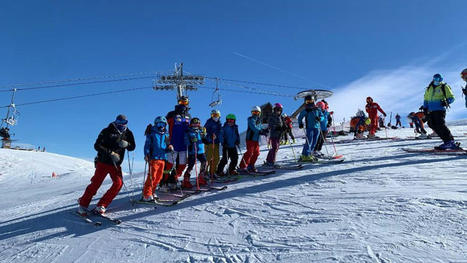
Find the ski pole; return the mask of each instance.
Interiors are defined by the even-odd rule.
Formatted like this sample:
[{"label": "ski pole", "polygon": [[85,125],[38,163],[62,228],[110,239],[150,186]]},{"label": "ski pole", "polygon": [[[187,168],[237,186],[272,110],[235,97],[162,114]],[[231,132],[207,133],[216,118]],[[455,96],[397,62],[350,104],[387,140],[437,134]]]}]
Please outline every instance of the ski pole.
[{"label": "ski pole", "polygon": [[[332,133],[331,134],[331,142],[332,142],[336,157],[338,155],[335,144],[333,138],[334,137]],[[335,128],[334,127],[333,125],[334,132],[336,132]]]},{"label": "ski pole", "polygon": [[195,142],[194,144],[195,157],[194,164],[195,170],[196,180],[197,190],[200,190],[199,183],[199,175],[197,169],[197,146]]},{"label": "ski pole", "polygon": [[326,141],[324,134],[321,129],[320,132],[320,136],[321,136],[323,141],[323,145],[325,148],[328,156],[329,156],[329,152],[326,145],[324,144]]},{"label": "ski pole", "polygon": [[247,168],[247,165],[245,160],[244,160],[242,151],[241,150],[239,146],[237,144],[237,147],[239,151],[241,156],[242,156],[242,160],[241,160],[244,164]]},{"label": "ski pole", "polygon": [[297,160],[296,155],[294,150],[294,146],[295,145],[291,144],[292,153],[293,153],[294,160],[298,161],[298,158]]},{"label": "ski pole", "polygon": [[114,166],[117,172],[120,171],[122,183],[123,186],[125,191],[127,192],[127,197],[128,195],[131,204],[133,204],[133,200],[128,189],[125,184],[123,179],[123,175],[121,171],[121,168],[119,169],[116,164],[115,161],[112,160]]}]

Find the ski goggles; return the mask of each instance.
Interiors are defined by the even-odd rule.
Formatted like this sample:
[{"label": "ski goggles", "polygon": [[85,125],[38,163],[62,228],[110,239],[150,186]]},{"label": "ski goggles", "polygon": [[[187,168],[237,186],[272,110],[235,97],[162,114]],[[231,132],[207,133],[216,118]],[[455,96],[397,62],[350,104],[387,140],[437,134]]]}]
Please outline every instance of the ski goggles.
[{"label": "ski goggles", "polygon": [[116,121],[115,119],[115,124],[118,125],[126,125],[128,122],[128,120],[121,119],[117,119]]},{"label": "ski goggles", "polygon": [[219,118],[220,116],[221,115],[217,113],[213,113],[212,112],[211,117],[215,118]]},{"label": "ski goggles", "polygon": [[314,100],[307,100],[306,99],[305,104],[314,104]]},{"label": "ski goggles", "polygon": [[226,119],[227,123],[235,123],[235,120],[233,119],[227,119],[227,121]]},{"label": "ski goggles", "polygon": [[166,127],[166,123],[162,122],[159,122],[154,125],[158,128],[165,128]]},{"label": "ski goggles", "polygon": [[254,115],[260,115],[261,112],[259,111],[252,111],[251,113]]},{"label": "ski goggles", "polygon": [[180,100],[179,99],[178,104],[186,106],[190,103],[189,102],[188,100]]}]

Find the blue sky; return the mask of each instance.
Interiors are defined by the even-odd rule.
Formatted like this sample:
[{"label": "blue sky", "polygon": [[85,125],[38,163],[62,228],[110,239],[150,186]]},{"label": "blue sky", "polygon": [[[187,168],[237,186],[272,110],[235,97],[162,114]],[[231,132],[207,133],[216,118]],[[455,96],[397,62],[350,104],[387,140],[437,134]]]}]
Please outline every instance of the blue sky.
[{"label": "blue sky", "polygon": [[[348,98],[342,91],[361,88],[363,93],[355,95],[365,97],[374,91],[377,100],[386,111],[399,110],[413,110],[422,98],[424,87],[434,73],[440,72],[456,91],[460,90],[459,72],[466,67],[467,20],[465,16],[467,2],[463,1],[358,1],[40,1],[2,2],[0,10],[0,90],[11,84],[141,72],[170,72],[175,62],[184,62],[186,71],[203,75],[234,79],[283,84],[311,88],[327,88],[336,92],[336,98]],[[149,90],[19,107],[21,115],[14,130],[17,139],[24,143],[46,146],[49,151],[89,158],[96,154],[92,146],[98,133],[120,113],[126,114],[137,139],[137,157],[142,155],[143,133],[145,125],[159,115],[164,115],[173,108],[175,101],[174,92],[157,92]],[[152,80],[109,83],[17,92],[17,104],[45,99],[65,97],[109,90],[152,86]],[[284,103],[286,112],[292,112],[300,103],[290,98],[227,92],[222,92],[223,104],[219,107],[224,116],[228,113],[236,113],[241,129],[245,129],[246,118],[252,106],[268,101]],[[211,91],[203,89],[190,94],[192,114],[204,120],[209,116]],[[353,114],[356,109],[339,100],[334,103],[342,118]],[[293,94],[299,90],[248,85],[248,87]],[[459,107],[451,114],[457,118],[466,118],[464,107]],[[0,93],[0,106],[9,104],[9,93]],[[242,89],[241,85],[228,85],[222,82],[220,87]],[[459,91],[456,103],[463,106]],[[410,109],[404,104],[404,100],[410,100]],[[397,87],[389,85],[397,78]],[[404,90],[411,90],[412,94],[405,94]]]}]

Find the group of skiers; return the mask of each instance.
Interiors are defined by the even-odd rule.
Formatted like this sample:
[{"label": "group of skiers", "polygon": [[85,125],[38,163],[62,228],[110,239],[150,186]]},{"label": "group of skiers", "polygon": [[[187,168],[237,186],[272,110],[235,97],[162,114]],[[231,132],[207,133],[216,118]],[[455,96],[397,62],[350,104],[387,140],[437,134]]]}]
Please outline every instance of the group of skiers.
[{"label": "group of skiers", "polygon": [[[271,167],[276,167],[276,156],[285,134],[289,134],[294,141],[291,119],[283,113],[283,106],[279,103],[274,104],[273,112],[267,121],[267,127],[263,126],[260,106],[254,106],[247,121],[246,142],[246,150],[237,169],[240,138],[235,114],[228,114],[223,125],[220,120],[221,115],[218,110],[211,111],[211,116],[202,127],[199,118],[189,116],[188,98],[180,97],[174,110],[165,115],[156,117],[153,124],[147,126],[145,133],[144,158],[149,168],[142,192],[141,202],[151,202],[157,198],[155,191],[157,186],[175,189],[179,178],[183,175],[182,188],[191,188],[190,175],[196,163],[200,162],[197,185],[207,185],[207,180],[226,175],[235,175],[239,172],[257,172],[255,165],[260,152],[259,143],[261,135],[267,136],[270,147],[265,165]],[[123,185],[121,165],[126,150],[131,152],[136,148],[133,134],[127,126],[128,120],[124,115],[118,115],[115,121],[101,131],[94,145],[97,155],[95,159],[95,173],[81,198],[77,199],[79,203],[78,213],[85,215],[91,201],[108,173],[114,183],[98,202],[94,212],[104,214],[107,207],[118,193]],[[315,103],[314,97],[306,95],[304,102],[305,108],[298,114],[298,127],[304,130],[306,138],[299,161],[316,161],[321,154],[321,149],[332,121],[328,103],[324,100]],[[446,110],[454,101],[453,93],[440,74],[435,74],[425,92],[423,105],[420,109],[429,126],[444,141],[437,149],[443,150],[459,148],[445,122]],[[359,126],[365,124],[370,125],[368,138],[373,138],[378,128],[378,111],[386,116],[385,112],[371,97],[367,97],[365,109],[369,116],[368,120],[362,110],[356,115],[360,118],[356,126],[356,135],[361,133]],[[421,115],[411,112],[409,116],[420,133],[426,134]],[[467,83],[467,68],[460,75]],[[463,91],[466,96],[466,108],[467,106],[467,84]],[[219,155],[220,146],[222,146],[222,160]],[[227,172],[223,170],[230,160]]]}]

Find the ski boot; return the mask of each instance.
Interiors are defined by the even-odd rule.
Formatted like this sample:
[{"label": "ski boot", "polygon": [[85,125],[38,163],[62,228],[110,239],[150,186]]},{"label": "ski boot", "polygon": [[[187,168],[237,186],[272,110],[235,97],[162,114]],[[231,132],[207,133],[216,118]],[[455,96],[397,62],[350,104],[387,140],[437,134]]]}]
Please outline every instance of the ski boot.
[{"label": "ski boot", "polygon": [[205,180],[204,176],[200,175],[198,177],[198,182],[200,186],[202,186],[207,185],[207,181]]},{"label": "ski boot", "polygon": [[253,166],[250,165],[247,167],[247,171],[250,172],[256,173],[259,171]]},{"label": "ski boot", "polygon": [[435,149],[440,150],[454,150],[459,149],[459,143],[455,143],[454,140],[452,140],[437,146],[439,147],[435,147]]},{"label": "ski boot", "polygon": [[96,206],[96,208],[94,208],[93,212],[97,214],[104,215],[105,215],[106,209],[104,206]]},{"label": "ski boot", "polygon": [[189,178],[187,179],[185,178],[182,183],[181,186],[182,189],[189,189],[193,188],[193,186],[189,180]]}]

